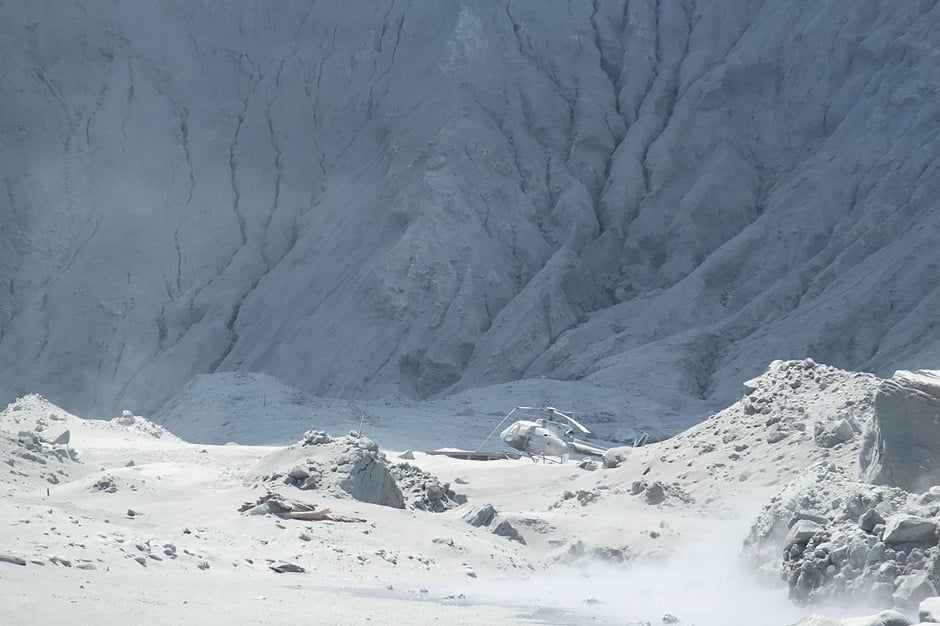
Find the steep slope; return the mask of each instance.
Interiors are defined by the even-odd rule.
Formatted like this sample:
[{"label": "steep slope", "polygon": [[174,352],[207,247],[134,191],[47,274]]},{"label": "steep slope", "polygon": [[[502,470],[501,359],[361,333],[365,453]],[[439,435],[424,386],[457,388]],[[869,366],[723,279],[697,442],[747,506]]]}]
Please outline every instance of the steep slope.
[{"label": "steep slope", "polygon": [[878,371],[927,367],[940,355],[938,339],[937,108],[940,9],[935,3],[803,2],[639,0],[586,3],[389,1],[361,4],[281,2],[193,3],[178,1],[155,4],[39,3],[0,6],[0,78],[0,154],[5,192],[0,197],[0,400],[36,390],[81,412],[155,409],[198,373],[233,370],[267,372],[318,396],[377,398],[396,391],[415,398],[521,378],[574,379],[655,399],[681,395],[723,404],[771,359],[808,355],[837,366]]}]

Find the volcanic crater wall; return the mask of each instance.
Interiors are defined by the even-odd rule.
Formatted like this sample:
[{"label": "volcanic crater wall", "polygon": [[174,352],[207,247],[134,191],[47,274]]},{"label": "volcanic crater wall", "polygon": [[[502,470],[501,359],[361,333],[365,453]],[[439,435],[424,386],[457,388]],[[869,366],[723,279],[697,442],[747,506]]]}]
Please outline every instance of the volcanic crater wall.
[{"label": "volcanic crater wall", "polygon": [[939,108],[940,12],[936,2],[659,0],[454,2],[388,0],[367,2],[37,2],[0,4],[0,320],[0,401],[35,390],[79,412],[111,411],[118,403],[153,411],[195,374],[229,370],[264,371],[316,395],[373,398],[397,392],[416,398],[524,377],[576,379],[644,394],[681,395],[725,404],[772,359],[807,356],[842,367],[882,372],[930,366],[940,354]]}]

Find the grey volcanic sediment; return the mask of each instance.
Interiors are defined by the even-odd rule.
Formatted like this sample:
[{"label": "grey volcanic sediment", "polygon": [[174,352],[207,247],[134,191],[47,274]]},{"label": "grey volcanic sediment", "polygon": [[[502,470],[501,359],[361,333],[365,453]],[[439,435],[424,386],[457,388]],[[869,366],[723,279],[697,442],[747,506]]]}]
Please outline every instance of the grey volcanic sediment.
[{"label": "grey volcanic sediment", "polygon": [[77,411],[154,410],[196,374],[232,370],[268,372],[305,391],[323,396],[377,398],[393,393],[420,397],[523,378],[570,379],[653,397],[679,396],[727,404],[741,383],[774,359],[807,356],[845,368],[879,372],[935,366],[940,353],[940,171],[940,52],[940,7],[931,2],[651,0],[576,2],[251,2],[62,2],[0,3],[0,403],[34,390]]}]

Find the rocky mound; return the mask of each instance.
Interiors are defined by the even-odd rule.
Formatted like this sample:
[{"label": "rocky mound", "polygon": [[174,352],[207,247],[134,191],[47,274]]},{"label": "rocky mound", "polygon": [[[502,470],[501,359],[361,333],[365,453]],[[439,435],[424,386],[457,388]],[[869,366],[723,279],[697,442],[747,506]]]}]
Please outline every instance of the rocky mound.
[{"label": "rocky mound", "polygon": [[131,410],[124,410],[120,417],[112,418],[108,423],[113,427],[122,427],[127,429],[131,429],[142,434],[161,439],[171,439],[177,441],[181,440],[162,426],[151,421],[142,416],[135,415]]},{"label": "rocky mound", "polygon": [[30,394],[16,399],[4,408],[0,415],[0,429],[12,434],[27,430],[33,431],[47,440],[54,440],[62,436],[71,421],[80,419],[48,401],[43,397],[37,394]]},{"label": "rocky mound", "polygon": [[[605,457],[605,467],[618,466],[612,471],[623,475],[629,487],[637,479],[678,485],[699,503],[719,504],[736,512],[755,499],[765,501],[814,462],[826,461],[856,473],[862,432],[871,419],[873,401],[880,379],[868,374],[847,371],[805,360],[773,361],[764,374],[744,383],[742,399],[692,428],[666,441],[638,448],[614,448]],[[650,475],[637,475],[636,468],[650,471]]]},{"label": "rocky mound", "polygon": [[[936,595],[940,589],[940,546],[937,539],[940,514],[940,486],[935,486],[940,468],[936,461],[940,438],[940,378],[933,372],[900,372],[880,385],[873,403],[873,418],[864,423],[863,445],[858,450],[860,465],[825,461],[814,464],[777,494],[759,515],[745,543],[745,553],[764,572],[787,581],[790,597],[800,604],[815,604],[835,598],[911,611],[924,599]],[[859,421],[844,417],[841,423],[815,429],[817,443],[824,443],[856,431]]]},{"label": "rocky mound", "polygon": [[339,497],[349,497],[364,502],[397,508],[411,508],[435,512],[440,512],[457,505],[462,499],[454,493],[449,484],[443,484],[434,476],[408,464],[392,465],[372,440],[353,433],[341,438],[333,438],[323,431],[311,430],[306,433],[300,443],[271,453],[261,460],[251,473],[259,482],[287,484],[303,490],[322,490]]},{"label": "rocky mound", "polygon": [[0,455],[9,469],[6,474],[10,483],[33,478],[41,478],[51,485],[58,484],[69,477],[69,466],[79,462],[78,456],[74,450],[68,446],[69,432],[65,431],[53,441],[49,441],[33,430],[25,430],[12,437],[0,432]]},{"label": "rocky mound", "polygon": [[[80,462],[76,451],[70,447],[71,433],[67,427],[69,415],[40,396],[33,395],[21,398],[7,406],[0,414],[0,455],[10,470],[6,473],[6,480],[17,483],[38,477],[51,485],[58,484],[69,477],[71,466]],[[45,410],[37,412],[30,410],[38,406]]]}]

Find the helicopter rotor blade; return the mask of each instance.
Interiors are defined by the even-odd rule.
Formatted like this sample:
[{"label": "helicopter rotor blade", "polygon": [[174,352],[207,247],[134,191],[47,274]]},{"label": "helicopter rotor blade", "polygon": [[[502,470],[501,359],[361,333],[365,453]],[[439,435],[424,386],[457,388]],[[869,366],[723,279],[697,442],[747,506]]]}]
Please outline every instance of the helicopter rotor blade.
[{"label": "helicopter rotor blade", "polygon": [[558,410],[553,407],[545,407],[549,410],[553,412],[553,414],[560,416],[565,419],[571,424],[585,434],[591,434],[591,431],[581,424],[571,416],[564,413]]},{"label": "helicopter rotor blade", "polygon": [[510,412],[506,414],[503,418],[494,428],[481,443],[478,447],[476,451],[479,452],[486,443],[496,432],[509,418],[517,409],[524,408],[522,407],[514,407]]}]

